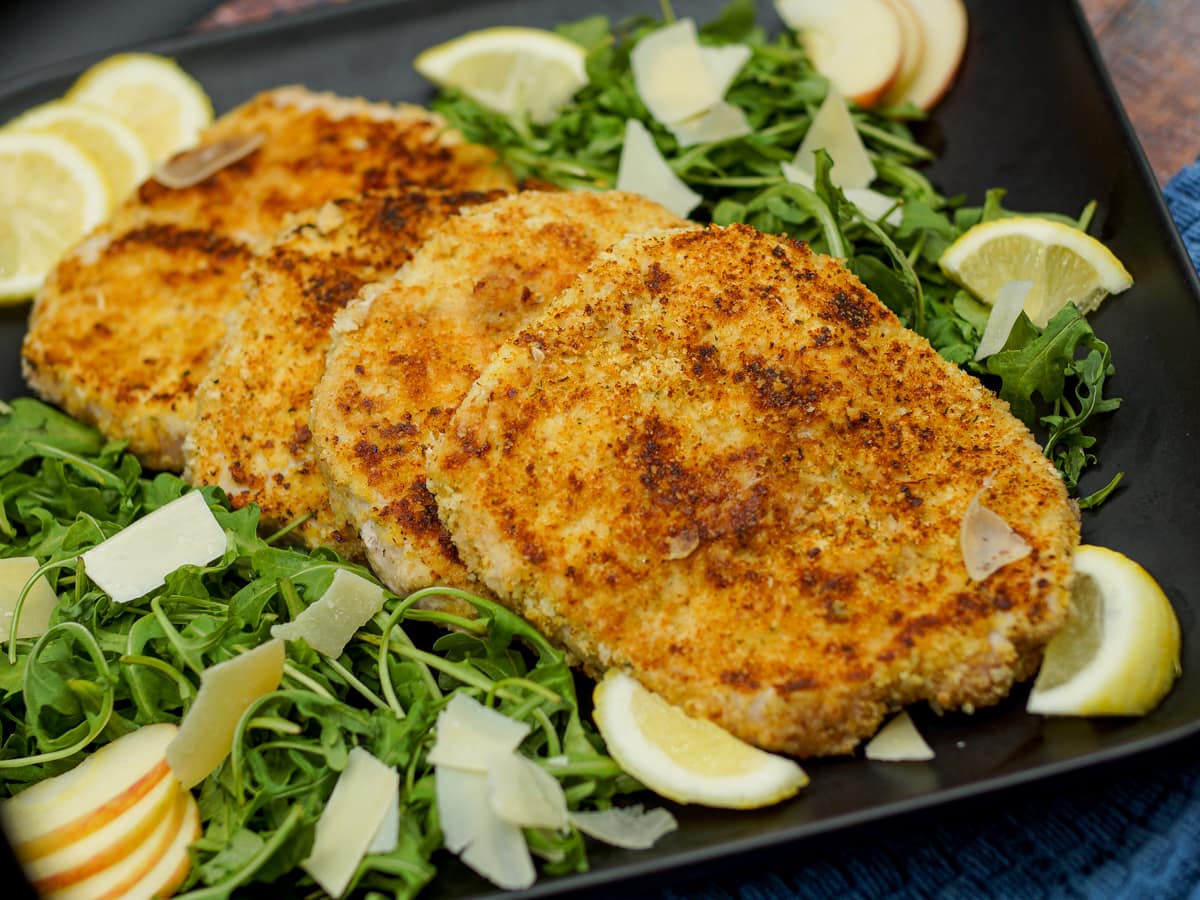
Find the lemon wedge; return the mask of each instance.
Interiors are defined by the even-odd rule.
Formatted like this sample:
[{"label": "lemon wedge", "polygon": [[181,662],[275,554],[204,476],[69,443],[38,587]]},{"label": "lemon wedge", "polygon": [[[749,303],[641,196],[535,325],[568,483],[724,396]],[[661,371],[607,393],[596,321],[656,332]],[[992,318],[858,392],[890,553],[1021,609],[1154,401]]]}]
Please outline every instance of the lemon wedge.
[{"label": "lemon wedge", "polygon": [[587,81],[584,48],[572,41],[553,32],[529,27],[494,27],[471,32],[423,51],[413,62],[417,72],[441,87],[455,88],[491,110],[508,115],[526,114],[534,123],[544,123],[552,119]]},{"label": "lemon wedge", "polygon": [[111,198],[115,204],[126,196],[151,173],[151,160],[140,138],[117,117],[97,107],[59,100],[36,107],[21,115],[6,125],[4,129],[23,132],[54,134],[75,144],[99,167],[108,185]]},{"label": "lemon wedge", "polygon": [[79,149],[66,139],[54,135],[7,132],[0,135],[0,242],[0,301],[17,301],[32,296],[64,251],[107,216],[110,202],[109,190],[100,169]]},{"label": "lemon wedge", "polygon": [[1163,699],[1180,673],[1180,627],[1173,608],[1159,585],[1141,566],[1117,551],[1083,544],[1074,557],[1075,582],[1072,594],[1073,615],[1064,629],[1050,641],[1027,705],[1028,712],[1046,715],[1101,716],[1133,716],[1147,714]]},{"label": "lemon wedge", "polygon": [[628,674],[612,671],[597,685],[594,696],[594,720],[615,761],[652,791],[677,802],[736,809],[752,809],[772,804],[792,796],[809,782],[807,775],[794,761],[751,747],[709,721],[691,717],[645,688]]},{"label": "lemon wedge", "polygon": [[1025,300],[1024,310],[1035,324],[1041,327],[1070,302],[1085,313],[1095,310],[1106,296],[1127,290],[1133,283],[1129,273],[1113,253],[1099,241],[1083,232],[1063,223],[1039,217],[1020,216],[992,220],[971,227],[945,250],[939,261],[940,267],[948,277],[988,304],[993,303],[1003,285],[1010,282],[1028,280],[1034,283]]},{"label": "lemon wedge", "polygon": [[200,84],[169,58],[147,53],[126,53],[109,57],[84,72],[65,95],[68,100],[98,107],[118,117],[139,136],[152,162],[158,162],[195,143],[201,131],[211,123],[213,116],[212,103]]}]

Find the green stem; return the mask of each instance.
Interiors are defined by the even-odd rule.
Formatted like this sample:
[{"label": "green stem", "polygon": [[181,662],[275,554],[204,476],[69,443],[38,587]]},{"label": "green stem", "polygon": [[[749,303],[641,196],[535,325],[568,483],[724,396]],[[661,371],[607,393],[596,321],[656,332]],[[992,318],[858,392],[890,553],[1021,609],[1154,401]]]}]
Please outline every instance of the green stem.
[{"label": "green stem", "polygon": [[217,884],[176,895],[176,900],[227,900],[235,888],[244,883],[287,841],[300,822],[303,814],[303,807],[295,804],[272,835],[245,865],[230,876]]}]

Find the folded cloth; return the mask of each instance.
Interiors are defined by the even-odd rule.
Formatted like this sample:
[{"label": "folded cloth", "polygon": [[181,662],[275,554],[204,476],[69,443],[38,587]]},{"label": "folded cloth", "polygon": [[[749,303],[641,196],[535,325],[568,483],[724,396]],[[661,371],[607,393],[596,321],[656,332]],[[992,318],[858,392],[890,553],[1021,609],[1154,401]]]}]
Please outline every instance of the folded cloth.
[{"label": "folded cloth", "polygon": [[[756,857],[752,862],[734,861],[722,872],[631,893],[646,900],[782,900],[849,900],[853,898],[944,898],[952,900],[995,896],[1007,900],[1066,897],[1135,899],[1200,897],[1200,738],[1190,738],[1171,746],[1069,776],[1042,780],[1029,787],[922,812]],[[1200,165],[1200,160],[1176,174],[1163,193],[1194,264],[1200,272]]]}]

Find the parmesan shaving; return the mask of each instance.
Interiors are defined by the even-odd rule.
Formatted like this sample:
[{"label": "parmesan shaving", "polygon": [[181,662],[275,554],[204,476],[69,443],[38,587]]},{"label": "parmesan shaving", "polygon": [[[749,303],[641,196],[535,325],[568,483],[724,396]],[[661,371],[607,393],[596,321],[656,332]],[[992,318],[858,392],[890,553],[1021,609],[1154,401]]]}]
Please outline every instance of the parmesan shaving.
[{"label": "parmesan shaving", "polygon": [[981,360],[1002,350],[1007,341],[1013,327],[1023,309],[1025,301],[1034,284],[1031,280],[1009,281],[1001,286],[994,301],[982,336],[974,357],[975,361]]},{"label": "parmesan shaving", "polygon": [[726,140],[750,134],[752,130],[745,114],[739,107],[721,101],[697,116],[669,126],[679,145],[683,147]]},{"label": "parmesan shaving", "polygon": [[652,116],[659,122],[668,123],[682,121],[703,112],[722,99],[725,88],[710,69],[710,61],[716,61],[715,57],[706,57],[699,44],[695,23],[691,18],[684,18],[651,33],[640,40],[630,53],[630,64],[637,92]]},{"label": "parmesan shaving", "polygon": [[1028,556],[1032,548],[997,514],[982,504],[979,491],[973,496],[963,517],[960,532],[960,542],[963,559],[969,577],[977,581],[982,581],[1004,566]]},{"label": "parmesan shaving", "polygon": [[184,565],[204,566],[225,554],[226,535],[199,491],[192,491],[136,521],[81,556],[87,576],[118,604],[135,600],[164,583],[167,575]]},{"label": "parmesan shaving", "polygon": [[626,123],[624,142],[619,163],[616,189],[639,194],[659,203],[673,213],[685,218],[701,201],[701,196],[692,190],[675,174],[659,151],[645,125],[636,119],[630,119]]},{"label": "parmesan shaving", "polygon": [[435,770],[435,787],[439,818],[446,848],[459,854],[462,861],[475,871],[501,888],[512,889],[528,887],[534,883],[536,872],[521,828],[503,820],[492,809],[487,788],[487,774],[465,771],[438,765]]},{"label": "parmesan shaving", "polygon": [[[12,635],[12,628],[17,604],[22,592],[39,566],[38,560],[33,557],[12,557],[0,559],[0,642],[7,641]],[[58,598],[43,574],[30,586],[22,605],[16,632],[16,638],[30,638],[40,636],[48,629],[51,614],[57,605]]]},{"label": "parmesan shaving", "polygon": [[508,754],[497,754],[490,763],[486,776],[491,806],[494,812],[507,822],[521,827],[566,829],[568,813],[565,795],[559,781],[533,761],[513,751]]},{"label": "parmesan shaving", "polygon": [[865,747],[865,755],[867,759],[878,761],[900,762],[907,761],[926,761],[935,758],[934,752],[917,730],[907,711],[902,711],[888,722]]},{"label": "parmesan shaving", "polygon": [[257,150],[265,141],[265,134],[257,132],[249,134],[235,136],[178,153],[157,167],[153,174],[154,179],[168,189],[181,189],[196,185],[222,169],[242,159]]},{"label": "parmesan shaving", "polygon": [[387,854],[395,850],[399,842],[400,808],[398,791],[392,795],[391,802],[367,850],[367,854]]},{"label": "parmesan shaving", "polygon": [[679,827],[674,816],[664,808],[657,808],[645,811],[640,804],[621,808],[616,807],[601,811],[582,811],[569,813],[569,821],[581,832],[611,845],[628,849],[649,849],[663,836],[675,830]]},{"label": "parmesan shaving", "polygon": [[354,747],[349,752],[346,766],[317,822],[311,853],[300,865],[331,897],[341,897],[348,887],[358,866],[398,797],[399,777],[395,769],[383,763],[361,747]]},{"label": "parmesan shaving", "polygon": [[435,766],[449,766],[460,770],[482,774],[487,772],[493,756],[510,753],[518,747],[530,730],[530,726],[507,717],[486,707],[465,694],[456,694],[438,716],[435,743],[428,756],[428,761]]},{"label": "parmesan shaving", "polygon": [[845,101],[837,91],[830,88],[824,101],[816,113],[792,164],[811,175],[815,175],[816,170],[814,152],[825,148],[833,163],[829,179],[841,188],[867,188],[876,177],[876,171],[858,133]]},{"label": "parmesan shaving", "polygon": [[384,606],[385,596],[381,587],[346,569],[338,569],[329,587],[319,599],[304,610],[292,622],[271,626],[271,636],[292,642],[303,638],[314,650],[330,658],[338,658],[353,635]]},{"label": "parmesan shaving", "polygon": [[741,70],[752,56],[752,50],[748,46],[740,44],[729,44],[717,46],[700,46],[700,53],[716,88],[718,99],[723,97],[733,84]]},{"label": "parmesan shaving", "polygon": [[277,688],[282,677],[285,657],[284,644],[279,640],[272,640],[237,657],[209,667],[203,671],[197,696],[183,718],[177,734],[165,750],[168,763],[185,788],[194,787],[218,767],[230,751],[239,719],[254,701]]}]

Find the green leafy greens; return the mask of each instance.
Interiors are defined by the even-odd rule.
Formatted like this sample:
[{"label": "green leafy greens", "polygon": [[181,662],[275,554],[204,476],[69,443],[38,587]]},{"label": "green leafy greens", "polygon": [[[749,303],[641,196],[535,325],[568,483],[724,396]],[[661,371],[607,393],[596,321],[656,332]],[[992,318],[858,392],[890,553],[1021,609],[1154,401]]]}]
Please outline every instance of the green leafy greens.
[{"label": "green leafy greens", "polygon": [[[297,865],[309,854],[316,822],[352,747],[361,746],[401,772],[401,840],[393,853],[368,855],[359,867],[357,887],[379,897],[412,897],[437,873],[430,856],[441,846],[432,768],[425,762],[436,717],[453,691],[464,691],[533,727],[521,750],[561,780],[570,806],[610,806],[614,794],[638,788],[607,755],[580,715],[573,676],[560,653],[524,621],[492,602],[452,589],[433,588],[402,598],[393,595],[336,661],[321,656],[302,642],[288,643],[283,684],[255,703],[225,763],[202,783],[198,797],[205,834],[192,848],[196,861],[181,897],[224,899],[251,882],[272,882],[274,894],[312,886]],[[116,444],[37,401],[25,398],[0,407],[0,556],[36,556],[60,599],[47,632],[37,640],[10,640],[0,659],[0,797],[77,765],[88,751],[149,723],[179,721],[195,697],[202,669],[267,641],[272,623],[289,620],[322,594],[340,567],[371,577],[327,550],[304,552],[275,546],[259,537],[256,508],[231,509],[218,489],[204,488],[203,495],[228,537],[225,557],[204,568],[185,566],[144,599],[117,605],[89,582],[76,563],[79,553],[190,489],[176,476],[144,477],[135,459]],[[550,874],[586,870],[584,839],[574,830],[529,832]],[[417,601],[439,593],[470,602],[479,612],[474,619],[417,607]]]},{"label": "green leafy greens", "polygon": [[[936,264],[943,251],[972,224],[1012,214],[1001,206],[1004,191],[992,190],[978,208],[940,194],[917,167],[933,155],[914,140],[909,125],[924,115],[911,105],[875,110],[853,109],[854,122],[876,166],[882,192],[902,200],[899,225],[869,219],[828,181],[827,166],[812,190],[785,181],[779,164],[791,161],[828,89],[828,81],[814,70],[795,36],[786,32],[770,39],[756,22],[753,0],[732,0],[714,20],[699,28],[702,44],[748,44],[753,54],[724,98],[744,111],[753,131],[744,137],[684,148],[667,128],[653,119],[637,93],[629,61],[633,45],[664,22],[643,15],[612,26],[602,15],[558,27],[560,33],[586,47],[589,82],[552,122],[533,126],[524,117],[493,113],[457,90],[443,91],[433,106],[470,139],[494,147],[520,178],[567,188],[611,188],[615,183],[627,118],[644,122],[675,173],[705,199],[693,217],[721,225],[742,221],[769,233],[784,233],[840,258],[910,327],[926,337],[942,355],[995,387],[1017,416],[1044,439],[1045,453],[1057,464],[1069,489],[1075,491],[1084,468],[1096,462],[1090,428],[1094,417],[1115,410],[1121,401],[1104,396],[1105,379],[1115,372],[1110,352],[1081,315],[1068,313],[1039,330],[1023,315],[1003,352],[977,363],[973,358],[987,320],[988,308],[949,281]],[[1094,210],[1090,205],[1078,219],[1042,213],[1086,230]],[[1085,506],[1097,504],[1114,489],[1119,478],[1080,502]]]}]

